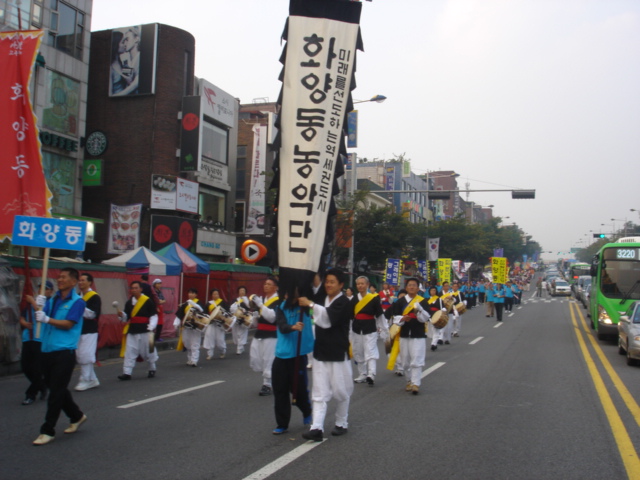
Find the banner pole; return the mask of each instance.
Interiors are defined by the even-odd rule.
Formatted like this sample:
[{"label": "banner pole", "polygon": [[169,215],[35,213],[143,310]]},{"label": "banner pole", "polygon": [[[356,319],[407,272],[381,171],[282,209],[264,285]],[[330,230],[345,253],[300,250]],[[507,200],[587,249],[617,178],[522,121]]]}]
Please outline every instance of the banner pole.
[{"label": "banner pole", "polygon": [[[48,271],[48,267],[50,252],[50,248],[46,247],[44,253],[42,269],[42,278],[39,293],[39,295],[44,296],[45,292]],[[41,335],[41,322],[37,322],[36,329],[36,333],[35,338],[39,339]],[[42,311],[42,308],[37,309]]]}]

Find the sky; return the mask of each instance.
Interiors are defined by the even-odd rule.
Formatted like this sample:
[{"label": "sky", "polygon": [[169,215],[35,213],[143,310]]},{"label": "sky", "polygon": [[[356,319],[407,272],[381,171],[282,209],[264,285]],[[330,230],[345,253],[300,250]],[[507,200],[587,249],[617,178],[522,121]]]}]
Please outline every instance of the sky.
[{"label": "sky", "polygon": [[[592,243],[594,232],[612,233],[627,220],[639,223],[640,198],[640,0],[375,0],[363,3],[360,23],[365,52],[358,52],[354,100],[365,100],[379,94],[388,97],[384,103],[365,102],[359,106],[358,157],[390,160],[399,155],[411,160],[412,170],[418,174],[440,170],[456,170],[459,188],[475,190],[523,188],[536,190],[536,200],[512,200],[509,192],[472,192],[462,197],[482,206],[493,205],[494,215],[502,217],[504,225],[514,223],[543,246],[545,260],[568,257],[557,253]],[[180,0],[93,0],[92,31],[149,23],[164,23],[189,31],[196,39],[195,73],[248,104],[257,99],[277,100],[280,89],[281,34],[288,14],[288,0]]]}]

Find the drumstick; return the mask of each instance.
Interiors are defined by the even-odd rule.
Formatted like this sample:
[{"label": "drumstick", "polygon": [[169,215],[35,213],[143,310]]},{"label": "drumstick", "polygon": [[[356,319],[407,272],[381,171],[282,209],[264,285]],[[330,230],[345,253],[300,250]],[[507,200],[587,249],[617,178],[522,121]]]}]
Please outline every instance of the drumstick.
[{"label": "drumstick", "polygon": [[120,311],[118,307],[119,307],[119,302],[117,301],[113,301],[112,305],[116,310],[119,317],[123,316],[122,315],[122,312]]}]

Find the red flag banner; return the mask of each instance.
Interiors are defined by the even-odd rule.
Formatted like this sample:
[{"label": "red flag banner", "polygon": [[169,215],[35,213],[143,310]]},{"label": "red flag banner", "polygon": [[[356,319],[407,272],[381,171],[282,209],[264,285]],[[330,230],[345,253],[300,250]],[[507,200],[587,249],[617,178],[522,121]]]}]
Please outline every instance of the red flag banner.
[{"label": "red flag banner", "polygon": [[277,156],[274,166],[277,176],[271,187],[278,189],[277,232],[277,248],[281,290],[290,293],[292,287],[310,284],[314,274],[323,268],[322,262],[334,237],[332,218],[335,214],[334,195],[338,193],[337,177],[343,175],[343,165],[339,155],[346,156],[345,131],[347,114],[354,109],[350,92],[355,86],[354,78],[356,49],[362,50],[359,26],[361,3],[332,0],[290,0],[290,13],[283,36],[287,41],[281,60],[285,66],[280,78],[283,84],[280,98],[281,110],[278,120],[279,137],[275,141]]},{"label": "red flag banner", "polygon": [[52,195],[47,186],[44,175],[36,117],[33,112],[29,89],[31,77],[43,32],[35,31],[17,31],[0,33],[0,112],[0,177],[2,181],[0,192],[0,241],[11,236],[15,215],[50,217]]}]

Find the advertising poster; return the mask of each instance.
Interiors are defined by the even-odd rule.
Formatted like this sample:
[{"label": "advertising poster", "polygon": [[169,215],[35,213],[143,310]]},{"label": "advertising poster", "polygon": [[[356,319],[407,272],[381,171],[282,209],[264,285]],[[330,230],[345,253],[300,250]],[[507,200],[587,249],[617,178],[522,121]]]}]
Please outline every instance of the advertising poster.
[{"label": "advertising poster", "polygon": [[176,210],[196,214],[198,213],[199,183],[190,181],[181,178],[177,178],[176,182],[177,184],[177,189]]},{"label": "advertising poster", "polygon": [[151,218],[151,236],[150,249],[155,252],[174,242],[195,254],[196,247],[197,227],[197,221],[175,216],[153,215]]},{"label": "advertising poster", "polygon": [[139,233],[142,208],[142,204],[123,206],[111,204],[110,225],[109,229],[108,250],[108,254],[121,254],[139,247]]},{"label": "advertising poster", "polygon": [[150,208],[176,211],[177,187],[176,177],[168,175],[152,175],[152,183]]},{"label": "advertising poster", "polygon": [[265,185],[266,151],[267,141],[267,126],[254,125],[253,130],[253,156],[251,172],[249,209],[247,217],[246,233],[264,235],[265,217],[265,200],[266,196]]},{"label": "advertising poster", "polygon": [[156,52],[157,46],[157,24],[147,24],[120,28],[112,30],[111,47],[109,89],[109,97],[151,94],[155,93]]},{"label": "advertising poster", "polygon": [[46,90],[45,105],[43,111],[43,127],[66,135],[78,137],[80,100],[80,82],[74,80],[58,73],[52,70],[47,69],[45,80]]}]

